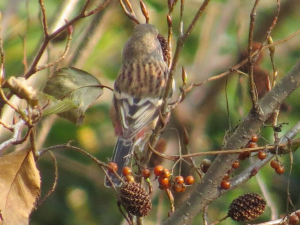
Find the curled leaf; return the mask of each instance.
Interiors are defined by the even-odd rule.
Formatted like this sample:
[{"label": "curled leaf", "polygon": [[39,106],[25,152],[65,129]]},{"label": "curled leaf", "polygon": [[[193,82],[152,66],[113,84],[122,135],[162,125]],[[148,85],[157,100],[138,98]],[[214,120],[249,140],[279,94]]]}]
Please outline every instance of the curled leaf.
[{"label": "curled leaf", "polygon": [[[101,84],[95,77],[88,73],[82,70],[72,67],[66,67],[58,70],[54,72],[53,76],[47,81],[43,91],[47,94],[51,96],[60,101],[55,101],[48,99],[53,102],[59,105],[55,107],[59,109],[64,104],[61,102],[67,103],[67,105],[72,108],[58,114],[58,115],[78,125],[81,124],[84,117],[84,113],[89,106],[93,102],[102,95],[103,91]],[[72,103],[75,108],[71,107]]]},{"label": "curled leaf", "polygon": [[26,79],[22,77],[19,77],[17,78],[13,76],[4,81],[3,88],[8,88],[16,95],[20,98],[23,99],[27,100],[31,105],[35,105],[37,104],[37,100],[36,93],[32,88],[32,87],[28,85]]}]

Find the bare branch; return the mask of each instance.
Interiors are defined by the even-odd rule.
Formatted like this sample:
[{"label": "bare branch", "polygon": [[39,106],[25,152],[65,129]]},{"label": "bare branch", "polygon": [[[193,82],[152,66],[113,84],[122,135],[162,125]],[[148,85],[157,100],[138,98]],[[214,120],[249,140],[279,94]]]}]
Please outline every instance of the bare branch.
[{"label": "bare branch", "polygon": [[47,193],[37,204],[37,206],[41,206],[47,199],[55,190],[57,185],[58,177],[58,170],[57,161],[54,154],[53,155],[52,151],[48,151],[48,152],[50,155],[51,156],[54,167],[54,180],[51,188]]},{"label": "bare branch", "polygon": [[24,76],[27,79],[35,73],[37,72],[37,65],[41,58],[44,53],[45,50],[51,40],[59,34],[70,26],[75,23],[81,19],[92,15],[100,11],[101,10],[103,10],[110,1],[111,0],[107,0],[103,3],[93,10],[86,12],[86,10],[91,0],[87,0],[80,13],[67,23],[66,24],[62,26],[51,34],[46,35],[46,32],[45,34],[45,38],[37,54],[34,59],[32,64],[27,72]]},{"label": "bare branch", "polygon": [[37,72],[42,70],[53,66],[65,58],[69,50],[71,41],[72,39],[73,30],[74,29],[70,28],[71,32],[68,32],[68,37],[64,52],[63,53],[59,58],[52,62],[46,64],[42,66],[38,66],[36,69],[36,73]]},{"label": "bare branch", "polygon": [[132,8],[131,4],[129,0],[119,0],[120,3],[124,12],[127,17],[135,22],[135,23],[140,24],[140,23],[136,17],[136,16]]},{"label": "bare branch", "polygon": [[259,0],[256,0],[253,7],[252,11],[250,15],[249,38],[248,36],[248,55],[249,73],[249,82],[251,98],[252,102],[252,106],[258,111],[257,104],[258,99],[257,92],[254,80],[253,71],[254,64],[257,58],[258,57],[251,57],[252,53],[252,46],[254,29],[254,25],[256,17],[256,9],[259,2]]},{"label": "bare branch", "polygon": [[48,37],[49,35],[47,20],[46,12],[44,4],[44,0],[39,0],[40,8],[41,6],[42,16],[42,21],[44,32],[45,37]]},{"label": "bare branch", "polygon": [[13,137],[11,139],[7,140],[0,144],[0,152],[17,142],[21,140],[19,138],[18,140],[21,130],[21,128],[25,125],[25,121],[21,120],[19,122],[11,126],[11,129],[12,127],[14,134],[13,132]]}]

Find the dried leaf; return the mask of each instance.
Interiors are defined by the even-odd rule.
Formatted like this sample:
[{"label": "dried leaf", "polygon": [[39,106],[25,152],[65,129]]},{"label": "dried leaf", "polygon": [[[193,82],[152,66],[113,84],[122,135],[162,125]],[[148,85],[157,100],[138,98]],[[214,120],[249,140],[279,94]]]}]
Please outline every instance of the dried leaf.
[{"label": "dried leaf", "polygon": [[0,223],[2,225],[25,225],[29,224],[29,216],[35,205],[36,200],[40,193],[40,175],[38,170],[37,170],[33,154],[30,149],[23,149],[25,150],[16,151],[12,153],[6,155],[0,158],[0,205],[1,215],[3,220]]},{"label": "dried leaf", "polygon": [[63,100],[68,99],[72,101],[76,107],[75,109],[71,109],[58,115],[78,125],[81,124],[84,117],[84,113],[91,103],[95,101],[98,97],[102,95],[103,91],[101,84],[95,77],[88,73],[84,71],[77,69],[73,67],[67,67],[59,69],[55,72],[51,78],[49,78],[43,91],[59,100]]},{"label": "dried leaf", "polygon": [[16,95],[20,98],[26,100],[33,106],[37,105],[37,99],[35,90],[33,90],[33,88],[27,84],[27,80],[24,79],[26,78],[21,77],[15,78],[17,77],[12,76],[6,80],[3,85],[3,88],[8,88]]}]

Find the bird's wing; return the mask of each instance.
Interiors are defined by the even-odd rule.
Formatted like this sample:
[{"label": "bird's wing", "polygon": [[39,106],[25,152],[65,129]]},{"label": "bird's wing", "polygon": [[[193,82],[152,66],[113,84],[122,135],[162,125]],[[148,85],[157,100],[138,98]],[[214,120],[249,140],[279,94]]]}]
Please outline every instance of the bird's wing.
[{"label": "bird's wing", "polygon": [[162,103],[162,99],[140,98],[134,98],[123,93],[118,95],[115,94],[115,104],[118,111],[122,129],[123,137],[127,139],[131,139],[150,123],[158,118],[159,114],[160,107]]}]

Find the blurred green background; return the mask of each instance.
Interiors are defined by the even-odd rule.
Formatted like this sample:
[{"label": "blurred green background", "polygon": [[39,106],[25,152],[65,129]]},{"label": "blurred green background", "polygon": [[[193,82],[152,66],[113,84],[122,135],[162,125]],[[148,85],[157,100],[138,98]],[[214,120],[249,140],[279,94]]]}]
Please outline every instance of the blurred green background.
[{"label": "blurred green background", "polygon": [[[72,150],[56,150],[54,153],[58,161],[58,184],[56,189],[48,199],[32,213],[30,225],[63,225],[126,224],[117,208],[115,192],[103,186],[104,175],[100,168],[87,157]],[[226,79],[220,79],[195,88],[189,93],[185,101],[176,108],[163,136],[168,142],[167,154],[178,154],[178,138],[184,126],[189,132],[191,152],[218,150],[222,146],[226,132],[238,125],[251,107],[247,82],[247,78],[232,74]],[[237,63],[240,53],[247,45],[249,19],[253,1],[227,0],[213,0],[197,24],[193,32],[186,42],[178,64],[176,74],[177,90],[173,96],[179,96],[178,88],[181,84],[181,66],[185,66],[188,76],[188,82],[199,82],[225,71]],[[97,14],[81,20],[74,25],[74,34],[70,50],[66,58],[52,68],[37,73],[30,78],[31,85],[38,90],[42,89],[46,79],[58,68],[71,65],[93,74],[104,84],[112,87],[121,65],[121,52],[135,25],[126,17],[117,1],[112,1],[104,10]],[[87,110],[83,124],[79,127],[56,116],[45,117],[38,125],[37,133],[39,149],[72,141],[72,145],[79,146],[106,163],[111,155],[115,140],[114,133],[109,116],[109,110],[112,94],[107,88],[103,95]],[[0,11],[2,15],[1,30],[5,54],[5,76],[22,76],[30,65],[42,43],[43,35],[40,10],[38,1],[10,0],[1,0]],[[287,171],[279,176],[268,165],[259,172],[260,180],[264,183],[275,205],[278,215],[287,214],[287,184],[290,179],[290,196],[298,210],[300,206],[299,197],[299,152],[293,154],[293,169],[289,177],[290,160],[289,156],[279,156]],[[281,1],[281,13],[272,35],[274,42],[283,39],[300,29],[300,2],[296,0]],[[53,31],[64,23],[63,19],[71,20],[80,10],[86,1],[80,0],[44,0],[50,31]],[[276,47],[275,64],[278,70],[278,80],[288,72],[300,58],[300,35]],[[235,198],[247,192],[262,192],[255,177],[250,181],[216,200],[208,209],[208,219],[212,222],[226,215],[229,204]],[[276,12],[276,2],[271,0],[266,0],[259,3],[254,35],[254,41],[263,41]],[[157,182],[153,181],[153,210],[145,220],[145,224],[161,224],[167,216],[169,205],[165,192],[159,190]],[[150,22],[156,26],[161,34],[167,36],[166,16],[168,11],[166,0],[145,0],[150,16]],[[294,125],[299,119],[300,112],[299,89],[286,100],[289,109],[280,114],[278,123],[289,123],[282,126],[282,134]],[[50,156],[46,154],[38,163],[42,179],[42,197],[51,188],[54,178],[53,163]],[[66,41],[62,35],[50,44],[39,65],[55,60],[62,54]],[[186,0],[183,22],[185,30],[202,2]],[[274,142],[272,127],[261,128],[259,145],[263,145]],[[173,52],[179,33],[179,5],[176,5],[173,16],[174,33],[173,38]],[[272,73],[269,51],[265,51],[265,57],[261,66]],[[132,0],[132,6],[140,21],[145,21],[139,9],[139,1]],[[185,194],[175,194],[176,204],[186,197],[193,187],[189,187]],[[271,212],[268,206],[266,212],[258,221],[270,220]],[[245,160],[233,175],[237,174],[249,165],[249,160]],[[203,224],[202,216],[198,215],[193,224]],[[172,162],[163,161],[163,165],[171,169]],[[220,224],[239,224],[228,219]],[[102,2],[94,0],[91,5],[91,9]],[[1,142],[9,136],[2,132]],[[198,165],[204,157],[195,159]],[[228,99],[229,114],[227,110],[226,95]],[[24,66],[24,54],[27,62]],[[188,170],[182,173],[189,174]]]}]

